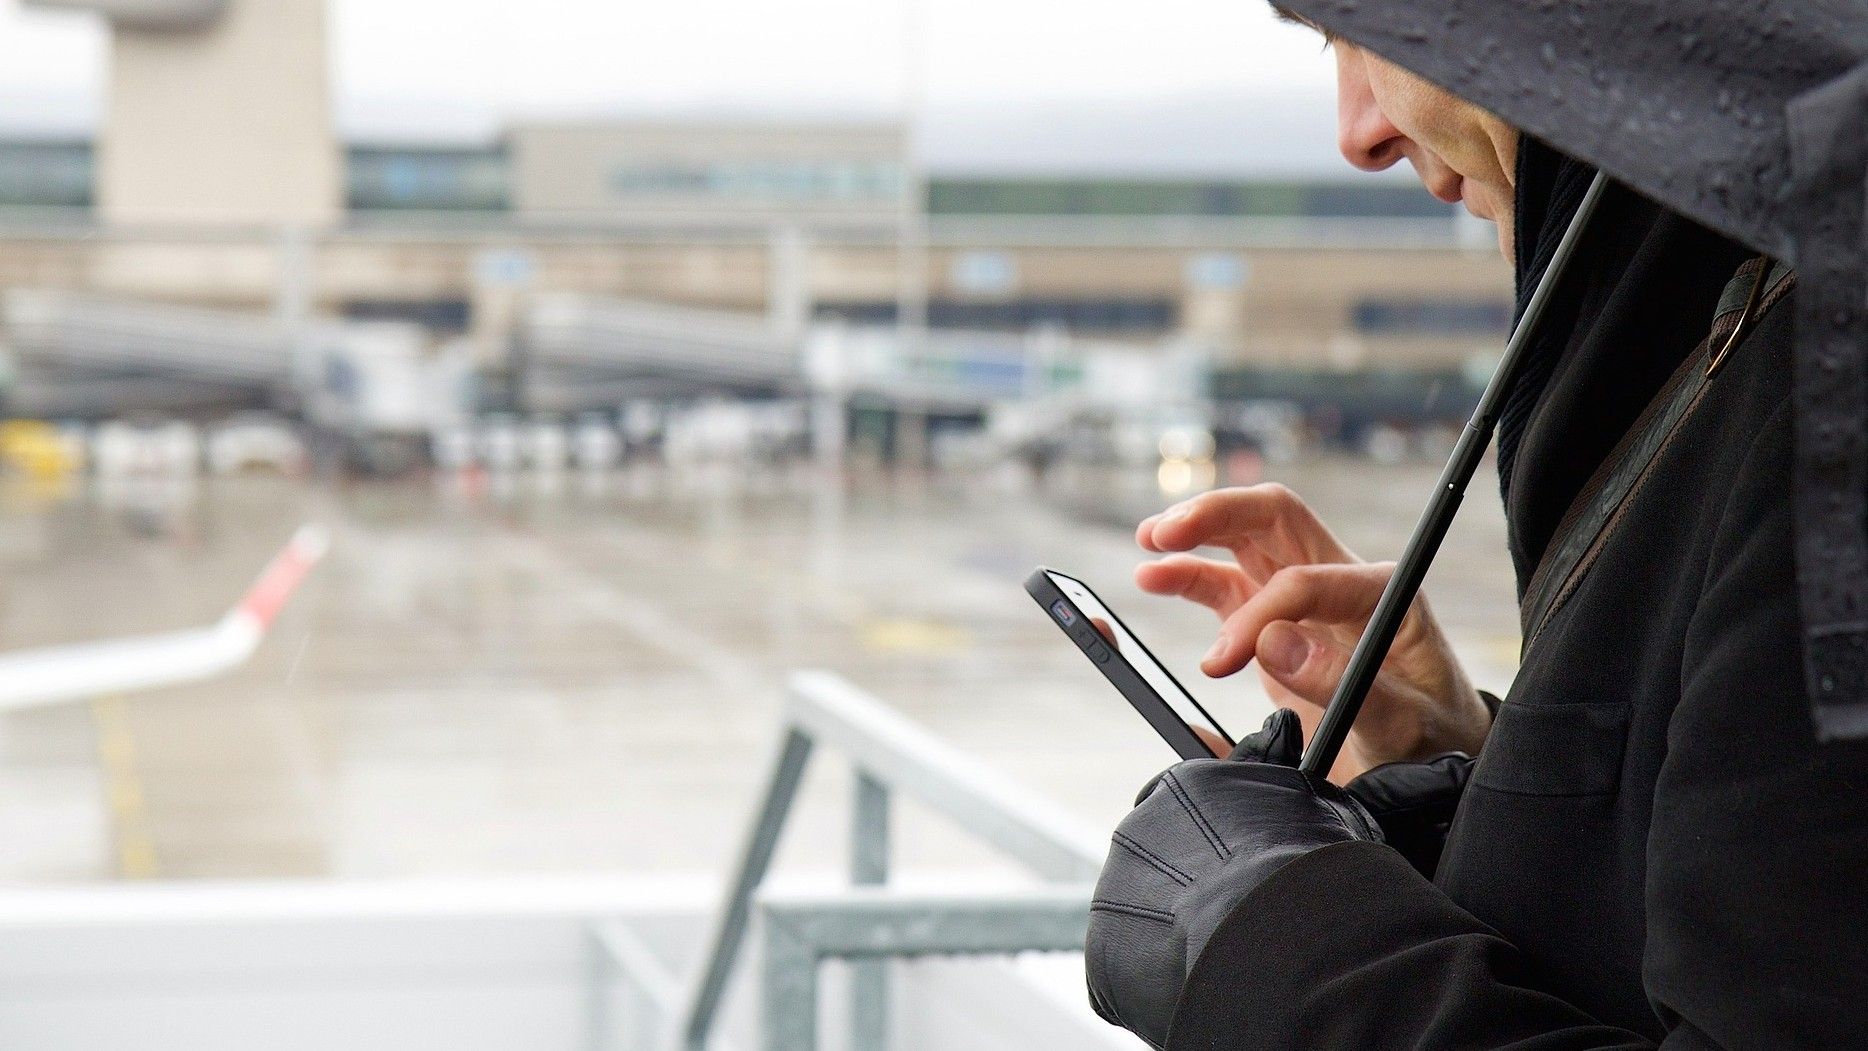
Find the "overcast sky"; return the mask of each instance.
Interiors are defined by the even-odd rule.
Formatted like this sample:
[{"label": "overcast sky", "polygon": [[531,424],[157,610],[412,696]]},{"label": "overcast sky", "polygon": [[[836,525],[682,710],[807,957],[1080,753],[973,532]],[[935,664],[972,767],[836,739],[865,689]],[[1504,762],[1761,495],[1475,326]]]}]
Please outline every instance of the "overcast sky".
[{"label": "overcast sky", "polygon": [[[488,138],[510,119],[658,112],[899,113],[912,78],[922,84],[930,159],[946,167],[1335,170],[1330,105],[1333,65],[1313,33],[1274,22],[1264,0],[920,0],[912,8],[903,0],[521,0],[333,0],[332,45],[339,125],[352,138]],[[94,17],[23,9],[19,0],[0,0],[0,130],[77,130],[94,123],[104,68],[106,34]]]}]

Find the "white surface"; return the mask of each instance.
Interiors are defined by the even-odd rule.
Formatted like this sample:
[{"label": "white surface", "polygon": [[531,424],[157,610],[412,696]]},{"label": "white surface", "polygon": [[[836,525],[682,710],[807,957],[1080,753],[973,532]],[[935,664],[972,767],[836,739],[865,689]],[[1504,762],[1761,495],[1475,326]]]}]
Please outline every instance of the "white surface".
[{"label": "white surface", "polygon": [[209,627],[0,654],[0,709],[20,708],[117,693],[152,689],[210,678],[238,666],[253,654],[274,616],[325,551],[329,542],[322,528],[302,526],[233,609]]},{"label": "white surface", "polygon": [[704,907],[706,881],[588,879],[511,882],[399,882],[364,885],[298,883],[157,885],[0,893],[0,1046],[50,1050],[119,1047],[197,1051],[397,1048],[508,1049],[543,1051],[587,1046],[592,921],[614,917],[663,928],[676,917],[690,930]]},{"label": "white surface", "polygon": [[1013,958],[931,958],[899,964],[894,1026],[898,1046],[976,1051],[1030,1051],[1053,1048],[1077,1051],[1144,1051],[1146,1044],[1097,1018],[1087,1002],[1080,954],[1031,954]]},{"label": "white surface", "polygon": [[[654,878],[148,884],[0,892],[0,1046],[48,1051],[126,1047],[177,1051],[447,1048],[451,1051],[585,1049],[593,1016],[593,923],[616,923],[633,932],[676,969],[690,966],[718,888],[711,877],[686,875]],[[1040,1048],[1131,1051],[1141,1045],[1095,1018],[1082,998],[1081,961],[1075,954],[1030,954],[1021,958],[929,959],[897,964],[894,1013],[897,1051],[989,1051]],[[742,982],[730,992],[721,1032],[739,1047],[753,1047],[751,989]],[[832,964],[820,1021],[826,1047],[841,1047],[847,1004]],[[625,1020],[619,988],[604,991],[610,1026]]]}]

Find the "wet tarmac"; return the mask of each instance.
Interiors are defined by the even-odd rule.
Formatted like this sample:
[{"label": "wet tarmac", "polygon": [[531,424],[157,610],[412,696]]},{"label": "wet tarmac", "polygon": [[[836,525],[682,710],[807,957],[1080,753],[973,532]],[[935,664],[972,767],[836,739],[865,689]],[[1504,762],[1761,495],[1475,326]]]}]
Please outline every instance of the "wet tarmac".
[{"label": "wet tarmac", "polygon": [[[0,878],[16,881],[595,872],[722,873],[734,855],[775,745],[780,681],[789,668],[831,669],[1097,827],[1114,823],[1141,782],[1173,757],[1022,593],[1022,576],[1043,562],[1088,579],[1231,729],[1251,730],[1267,708],[1252,676],[1194,682],[1214,624],[1204,611],[1140,594],[1128,579],[1141,555],[1127,527],[1072,511],[1005,477],[865,477],[827,485],[815,473],[715,466],[609,475],[321,484],[267,477],[204,480],[187,485],[0,492],[0,647],[6,650],[208,624],[225,610],[300,521],[326,522],[333,547],[248,665],[212,682],[0,715]],[[1427,589],[1479,685],[1503,689],[1516,666],[1515,610],[1496,494],[1483,470]],[[1394,557],[1437,469],[1326,460],[1272,472],[1308,497],[1344,540],[1367,557]],[[817,760],[780,864],[806,868],[843,866],[848,778],[832,754]],[[993,868],[991,856],[931,816],[905,806],[896,839],[899,864],[920,870]]]}]

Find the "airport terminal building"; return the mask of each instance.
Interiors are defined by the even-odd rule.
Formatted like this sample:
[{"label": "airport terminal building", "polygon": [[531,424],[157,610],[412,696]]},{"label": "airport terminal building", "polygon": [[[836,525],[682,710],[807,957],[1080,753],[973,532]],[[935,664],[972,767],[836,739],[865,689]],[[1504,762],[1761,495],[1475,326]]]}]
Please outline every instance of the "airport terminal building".
[{"label": "airport terminal building", "polygon": [[713,119],[520,124],[489,145],[338,144],[341,201],[329,209],[302,207],[264,223],[238,202],[163,202],[89,140],[0,140],[0,286],[78,288],[104,295],[270,310],[295,279],[307,309],[339,317],[412,319],[441,331],[496,333],[515,290],[569,292],[866,324],[894,324],[905,309],[937,329],[1020,331],[1053,326],[1077,335],[1198,342],[1225,364],[1338,371],[1457,368],[1494,349],[1509,320],[1508,273],[1492,248],[1492,232],[1405,182],[918,172],[902,125],[884,122],[775,122]]}]

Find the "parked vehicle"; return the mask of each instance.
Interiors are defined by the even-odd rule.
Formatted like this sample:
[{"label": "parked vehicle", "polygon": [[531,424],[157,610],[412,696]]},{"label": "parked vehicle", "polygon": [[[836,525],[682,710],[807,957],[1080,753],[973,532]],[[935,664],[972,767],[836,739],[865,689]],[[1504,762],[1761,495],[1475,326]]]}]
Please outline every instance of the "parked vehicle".
[{"label": "parked vehicle", "polygon": [[199,471],[202,461],[202,444],[197,428],[189,423],[173,420],[115,420],[98,426],[93,439],[91,458],[97,475],[103,476],[156,475],[194,475]]},{"label": "parked vehicle", "polygon": [[251,471],[266,471],[291,475],[303,473],[308,465],[307,448],[294,427],[282,418],[270,413],[242,413],[209,428],[206,440],[206,461],[212,473],[225,475]]},{"label": "parked vehicle", "polygon": [[567,465],[570,454],[570,444],[564,424],[555,418],[542,416],[528,422],[521,433],[523,462],[537,471],[546,472],[562,472]]},{"label": "parked vehicle", "polygon": [[522,464],[522,442],[518,421],[509,413],[493,413],[482,418],[478,424],[475,445],[481,464],[490,470],[498,472],[516,471]]},{"label": "parked vehicle", "polygon": [[474,432],[471,427],[463,424],[446,426],[436,431],[431,438],[430,453],[436,465],[445,470],[460,470],[475,465],[478,459]]},{"label": "parked vehicle", "polygon": [[604,413],[591,412],[580,415],[575,423],[571,437],[571,452],[573,461],[579,469],[586,471],[599,471],[613,468],[620,462],[623,451],[623,439]]},{"label": "parked vehicle", "polygon": [[43,480],[63,478],[81,470],[84,460],[81,452],[76,452],[54,424],[38,420],[10,420],[0,424],[0,464],[8,471]]}]

